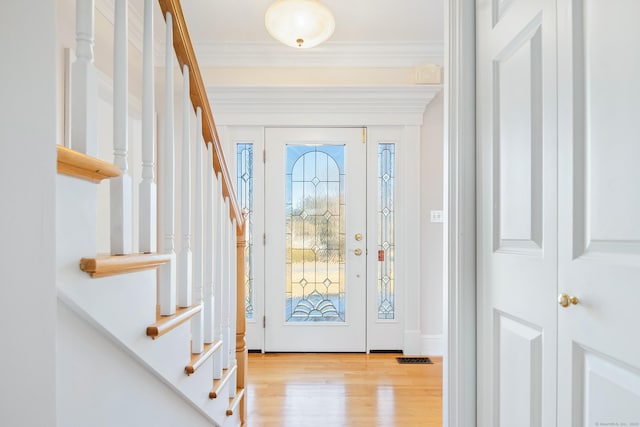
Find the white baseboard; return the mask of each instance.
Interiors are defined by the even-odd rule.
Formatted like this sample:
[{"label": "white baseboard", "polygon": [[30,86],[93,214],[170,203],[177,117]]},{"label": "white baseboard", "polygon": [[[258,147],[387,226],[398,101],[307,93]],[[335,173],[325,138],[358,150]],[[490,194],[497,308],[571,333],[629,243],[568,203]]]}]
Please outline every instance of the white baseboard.
[{"label": "white baseboard", "polygon": [[421,354],[429,356],[442,356],[444,350],[443,335],[421,335],[422,343]]}]

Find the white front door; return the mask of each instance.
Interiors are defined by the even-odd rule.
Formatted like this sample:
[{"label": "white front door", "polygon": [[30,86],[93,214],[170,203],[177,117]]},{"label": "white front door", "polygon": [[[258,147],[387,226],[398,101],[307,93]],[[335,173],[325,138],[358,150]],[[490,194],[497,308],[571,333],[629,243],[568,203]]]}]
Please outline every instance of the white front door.
[{"label": "white front door", "polygon": [[556,50],[555,0],[478,1],[477,18],[477,99],[479,206],[478,281],[478,425],[485,427],[554,426],[556,421],[557,203]]},{"label": "white front door", "polygon": [[640,232],[640,84],[636,75],[640,69],[640,52],[636,44],[640,39],[640,3],[636,0],[558,0],[559,80],[559,293],[577,297],[577,304],[558,308],[558,426],[640,426]]},{"label": "white front door", "polygon": [[366,215],[366,147],[363,128],[267,128],[265,132],[266,150],[265,175],[265,351],[366,351]]},{"label": "white front door", "polygon": [[631,41],[640,40],[640,30],[636,21],[640,13],[640,3],[635,0],[516,0],[477,2],[478,70],[479,213],[478,364],[478,426],[640,426],[640,339],[637,307],[640,297],[640,169],[637,164],[640,157],[640,86],[634,73],[640,68],[640,55]]}]

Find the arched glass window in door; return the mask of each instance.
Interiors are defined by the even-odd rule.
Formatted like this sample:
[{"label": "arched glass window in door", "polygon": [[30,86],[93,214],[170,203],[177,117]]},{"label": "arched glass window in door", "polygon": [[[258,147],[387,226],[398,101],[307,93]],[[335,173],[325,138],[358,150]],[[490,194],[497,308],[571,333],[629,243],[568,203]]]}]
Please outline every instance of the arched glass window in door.
[{"label": "arched glass window in door", "polygon": [[285,207],[286,211],[286,291],[285,318],[287,322],[345,322],[345,206],[344,165],[345,147],[341,145],[288,145],[286,151]]}]

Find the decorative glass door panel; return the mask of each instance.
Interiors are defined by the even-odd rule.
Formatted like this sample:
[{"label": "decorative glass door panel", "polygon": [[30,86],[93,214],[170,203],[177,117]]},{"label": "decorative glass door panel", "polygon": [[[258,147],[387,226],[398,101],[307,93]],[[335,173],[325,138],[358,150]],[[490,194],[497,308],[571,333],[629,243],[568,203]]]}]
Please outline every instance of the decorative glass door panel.
[{"label": "decorative glass door panel", "polygon": [[246,246],[245,249],[245,314],[247,320],[254,320],[254,273],[253,268],[254,264],[253,260],[254,238],[254,166],[254,143],[238,143],[236,156],[237,158],[237,197],[244,217],[246,222],[245,229]]},{"label": "decorative glass door panel", "polygon": [[286,150],[285,210],[286,220],[286,311],[285,318],[287,322],[321,321],[338,322],[345,322],[345,228],[344,207],[345,203],[344,186],[344,146],[338,145],[311,146],[305,145],[287,145]]},{"label": "decorative glass door panel", "polygon": [[394,229],[395,221],[394,208],[395,190],[394,186],[395,176],[395,143],[379,143],[378,148],[378,204],[377,208],[378,218],[378,231],[377,235],[378,249],[377,301],[378,305],[377,316],[379,320],[388,320],[395,319],[395,288],[394,270],[395,246]]},{"label": "decorative glass door panel", "polygon": [[363,128],[323,129],[293,129],[278,128],[266,130],[265,192],[266,196],[265,245],[266,252],[265,275],[266,316],[265,351],[365,351],[366,329],[366,238],[366,187],[365,180],[366,146],[363,142]]}]

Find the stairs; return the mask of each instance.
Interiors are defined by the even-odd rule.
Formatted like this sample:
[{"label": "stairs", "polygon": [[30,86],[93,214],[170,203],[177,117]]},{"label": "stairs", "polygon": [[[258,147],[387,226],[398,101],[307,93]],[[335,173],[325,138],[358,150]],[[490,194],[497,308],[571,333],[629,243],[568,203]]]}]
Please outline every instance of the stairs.
[{"label": "stairs", "polygon": [[[174,315],[162,316],[157,301],[156,268],[172,260],[161,254],[134,254],[122,256],[101,256],[90,258],[84,256],[95,251],[96,220],[95,215],[97,200],[96,181],[60,173],[57,182],[57,260],[59,355],[63,358],[58,365],[59,387],[66,392],[60,394],[60,416],[63,425],[95,425],[95,419],[113,420],[108,425],[201,426],[238,426],[242,423],[240,407],[245,390],[236,388],[238,365],[226,366],[224,379],[214,381],[214,360],[223,358],[223,342],[219,340],[206,344],[202,353],[192,354],[192,320],[202,314],[204,304],[200,303],[184,308],[177,307]],[[79,401],[92,406],[92,411],[74,410]],[[235,360],[235,335],[228,347],[233,355],[228,360]],[[135,403],[135,409],[123,400],[126,395]],[[215,384],[215,398],[211,398],[211,382]],[[236,305],[236,295],[232,294],[230,304]]]},{"label": "stairs", "polygon": [[[244,219],[238,205],[231,179],[179,0],[132,2],[115,0],[109,15],[95,21],[93,1],[76,1],[75,11],[63,10],[60,15],[76,16],[76,59],[71,68],[70,136],[72,149],[58,146],[56,193],[56,282],[58,294],[57,392],[58,424],[66,426],[240,426],[245,419],[244,388],[246,365],[244,302]],[[95,40],[113,40],[113,57],[94,60]],[[134,44],[128,35],[129,15],[142,19],[142,40]],[[142,100],[129,90],[128,75],[142,71]],[[160,50],[165,52],[164,78],[155,83],[160,66],[152,60]],[[166,27],[155,37],[154,17],[162,12]],[[215,398],[210,398],[212,383],[223,369],[226,374],[215,384]],[[112,71],[98,70],[97,63],[113,64]],[[102,34],[93,34],[96,21],[110,23],[99,27]],[[174,80],[183,86],[181,96],[176,95]],[[97,248],[106,248],[111,254],[97,254]],[[132,44],[140,52],[128,53]],[[86,153],[103,153],[100,159]],[[156,130],[161,129],[162,138],[156,138]],[[191,136],[192,122],[197,131]]]}]

